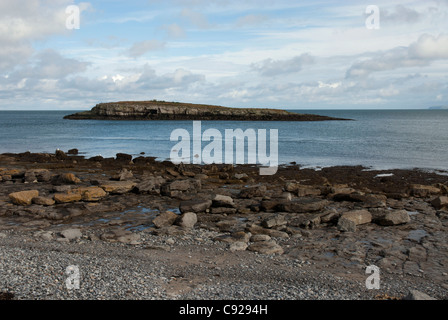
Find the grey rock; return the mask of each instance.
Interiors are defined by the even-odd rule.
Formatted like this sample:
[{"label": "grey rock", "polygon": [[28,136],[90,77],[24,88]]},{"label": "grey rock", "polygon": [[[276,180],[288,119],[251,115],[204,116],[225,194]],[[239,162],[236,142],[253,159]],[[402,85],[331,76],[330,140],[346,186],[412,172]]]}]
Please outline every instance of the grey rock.
[{"label": "grey rock", "polygon": [[67,229],[60,232],[60,235],[69,240],[74,240],[78,239],[82,237],[82,233],[80,229]]},{"label": "grey rock", "polygon": [[421,301],[428,300],[438,300],[424,293],[417,290],[409,290],[409,291],[408,295],[403,298],[403,300],[423,300]]},{"label": "grey rock", "polygon": [[387,212],[384,216],[380,217],[377,221],[378,224],[384,226],[391,226],[409,223],[410,219],[409,215],[406,210],[397,210],[395,211]]},{"label": "grey rock", "polygon": [[194,228],[194,227],[198,220],[196,214],[192,212],[187,212],[183,214],[177,219],[176,224],[177,225],[181,227],[189,229]]}]

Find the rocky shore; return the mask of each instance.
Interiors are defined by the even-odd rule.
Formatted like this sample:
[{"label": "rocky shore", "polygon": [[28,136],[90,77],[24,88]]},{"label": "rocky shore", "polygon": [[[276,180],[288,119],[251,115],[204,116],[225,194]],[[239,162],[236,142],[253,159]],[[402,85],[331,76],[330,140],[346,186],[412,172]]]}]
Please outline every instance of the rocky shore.
[{"label": "rocky shore", "polygon": [[[79,156],[77,150],[57,151],[53,154],[38,154],[28,153],[0,155],[0,299],[316,299],[447,299],[448,288],[448,175],[412,170],[373,171],[360,167],[333,167],[320,170],[304,169],[294,164],[281,167],[275,176],[260,176],[255,166],[209,165],[174,165],[169,162],[159,162],[151,157],[118,154],[113,158],[94,157],[89,159]],[[78,265],[81,276],[79,289],[67,290],[65,270],[70,265]],[[380,269],[380,288],[370,290],[366,288],[366,268],[373,265]]]},{"label": "rocky shore", "polygon": [[252,108],[232,108],[220,106],[158,101],[125,101],[121,102],[103,103],[98,104],[89,111],[81,112],[65,116],[64,119],[77,120],[203,120],[256,121],[318,121],[341,120],[348,120],[338,118],[309,114],[301,114],[289,112],[284,110]]}]

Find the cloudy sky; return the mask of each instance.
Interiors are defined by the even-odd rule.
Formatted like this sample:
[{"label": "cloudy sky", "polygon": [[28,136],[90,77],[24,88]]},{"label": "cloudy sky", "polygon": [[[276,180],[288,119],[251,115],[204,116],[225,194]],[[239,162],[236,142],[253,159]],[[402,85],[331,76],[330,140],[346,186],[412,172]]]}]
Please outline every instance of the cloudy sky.
[{"label": "cloudy sky", "polygon": [[[405,0],[371,1],[215,0],[94,0],[87,2],[68,0],[0,0],[0,110],[88,109],[100,102],[130,100],[159,100],[214,104],[235,107],[266,107],[292,109],[346,109],[423,108],[448,105],[448,0],[411,1]],[[73,25],[73,11],[65,11],[72,4],[80,10],[80,29],[66,28]],[[380,21],[370,20],[372,13],[366,11],[367,5],[378,6]],[[366,20],[379,24],[379,29],[366,28]]]}]

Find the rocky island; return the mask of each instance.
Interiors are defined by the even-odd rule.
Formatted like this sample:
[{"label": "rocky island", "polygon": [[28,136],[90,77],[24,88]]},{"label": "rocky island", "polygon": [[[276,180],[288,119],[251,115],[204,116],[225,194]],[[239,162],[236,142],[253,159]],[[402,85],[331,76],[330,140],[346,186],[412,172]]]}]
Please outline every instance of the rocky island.
[{"label": "rocky island", "polygon": [[220,106],[160,101],[153,100],[151,101],[142,101],[138,102],[132,101],[105,103],[100,103],[90,110],[65,116],[64,119],[79,120],[86,120],[90,119],[97,120],[222,120],[245,121],[317,121],[340,120],[348,120],[343,119],[311,114],[299,114],[283,110],[271,109],[249,108],[233,108]]}]

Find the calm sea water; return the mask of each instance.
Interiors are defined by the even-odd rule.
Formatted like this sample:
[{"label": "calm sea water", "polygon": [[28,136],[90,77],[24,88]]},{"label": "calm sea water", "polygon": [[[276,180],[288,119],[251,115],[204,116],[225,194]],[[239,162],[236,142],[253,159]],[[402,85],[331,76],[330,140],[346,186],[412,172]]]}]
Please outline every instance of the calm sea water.
[{"label": "calm sea water", "polygon": [[[224,137],[225,129],[273,129],[279,130],[279,162],[285,164],[294,161],[306,167],[322,167],[340,165],[362,165],[376,169],[413,168],[448,170],[448,110],[391,110],[369,111],[338,110],[318,111],[302,110],[297,112],[319,114],[352,119],[356,121],[300,122],[254,122],[202,121],[202,130],[213,128],[218,129]],[[113,157],[116,153],[121,152],[137,155],[141,152],[162,160],[170,158],[170,152],[176,143],[170,141],[171,132],[178,128],[186,129],[192,134],[192,121],[82,121],[64,120],[62,117],[75,111],[0,111],[0,153],[12,152],[16,153],[28,151],[35,152],[53,152],[58,148],[64,150],[77,148],[87,156],[101,155],[105,157]],[[203,141],[203,147],[209,143]]]}]

